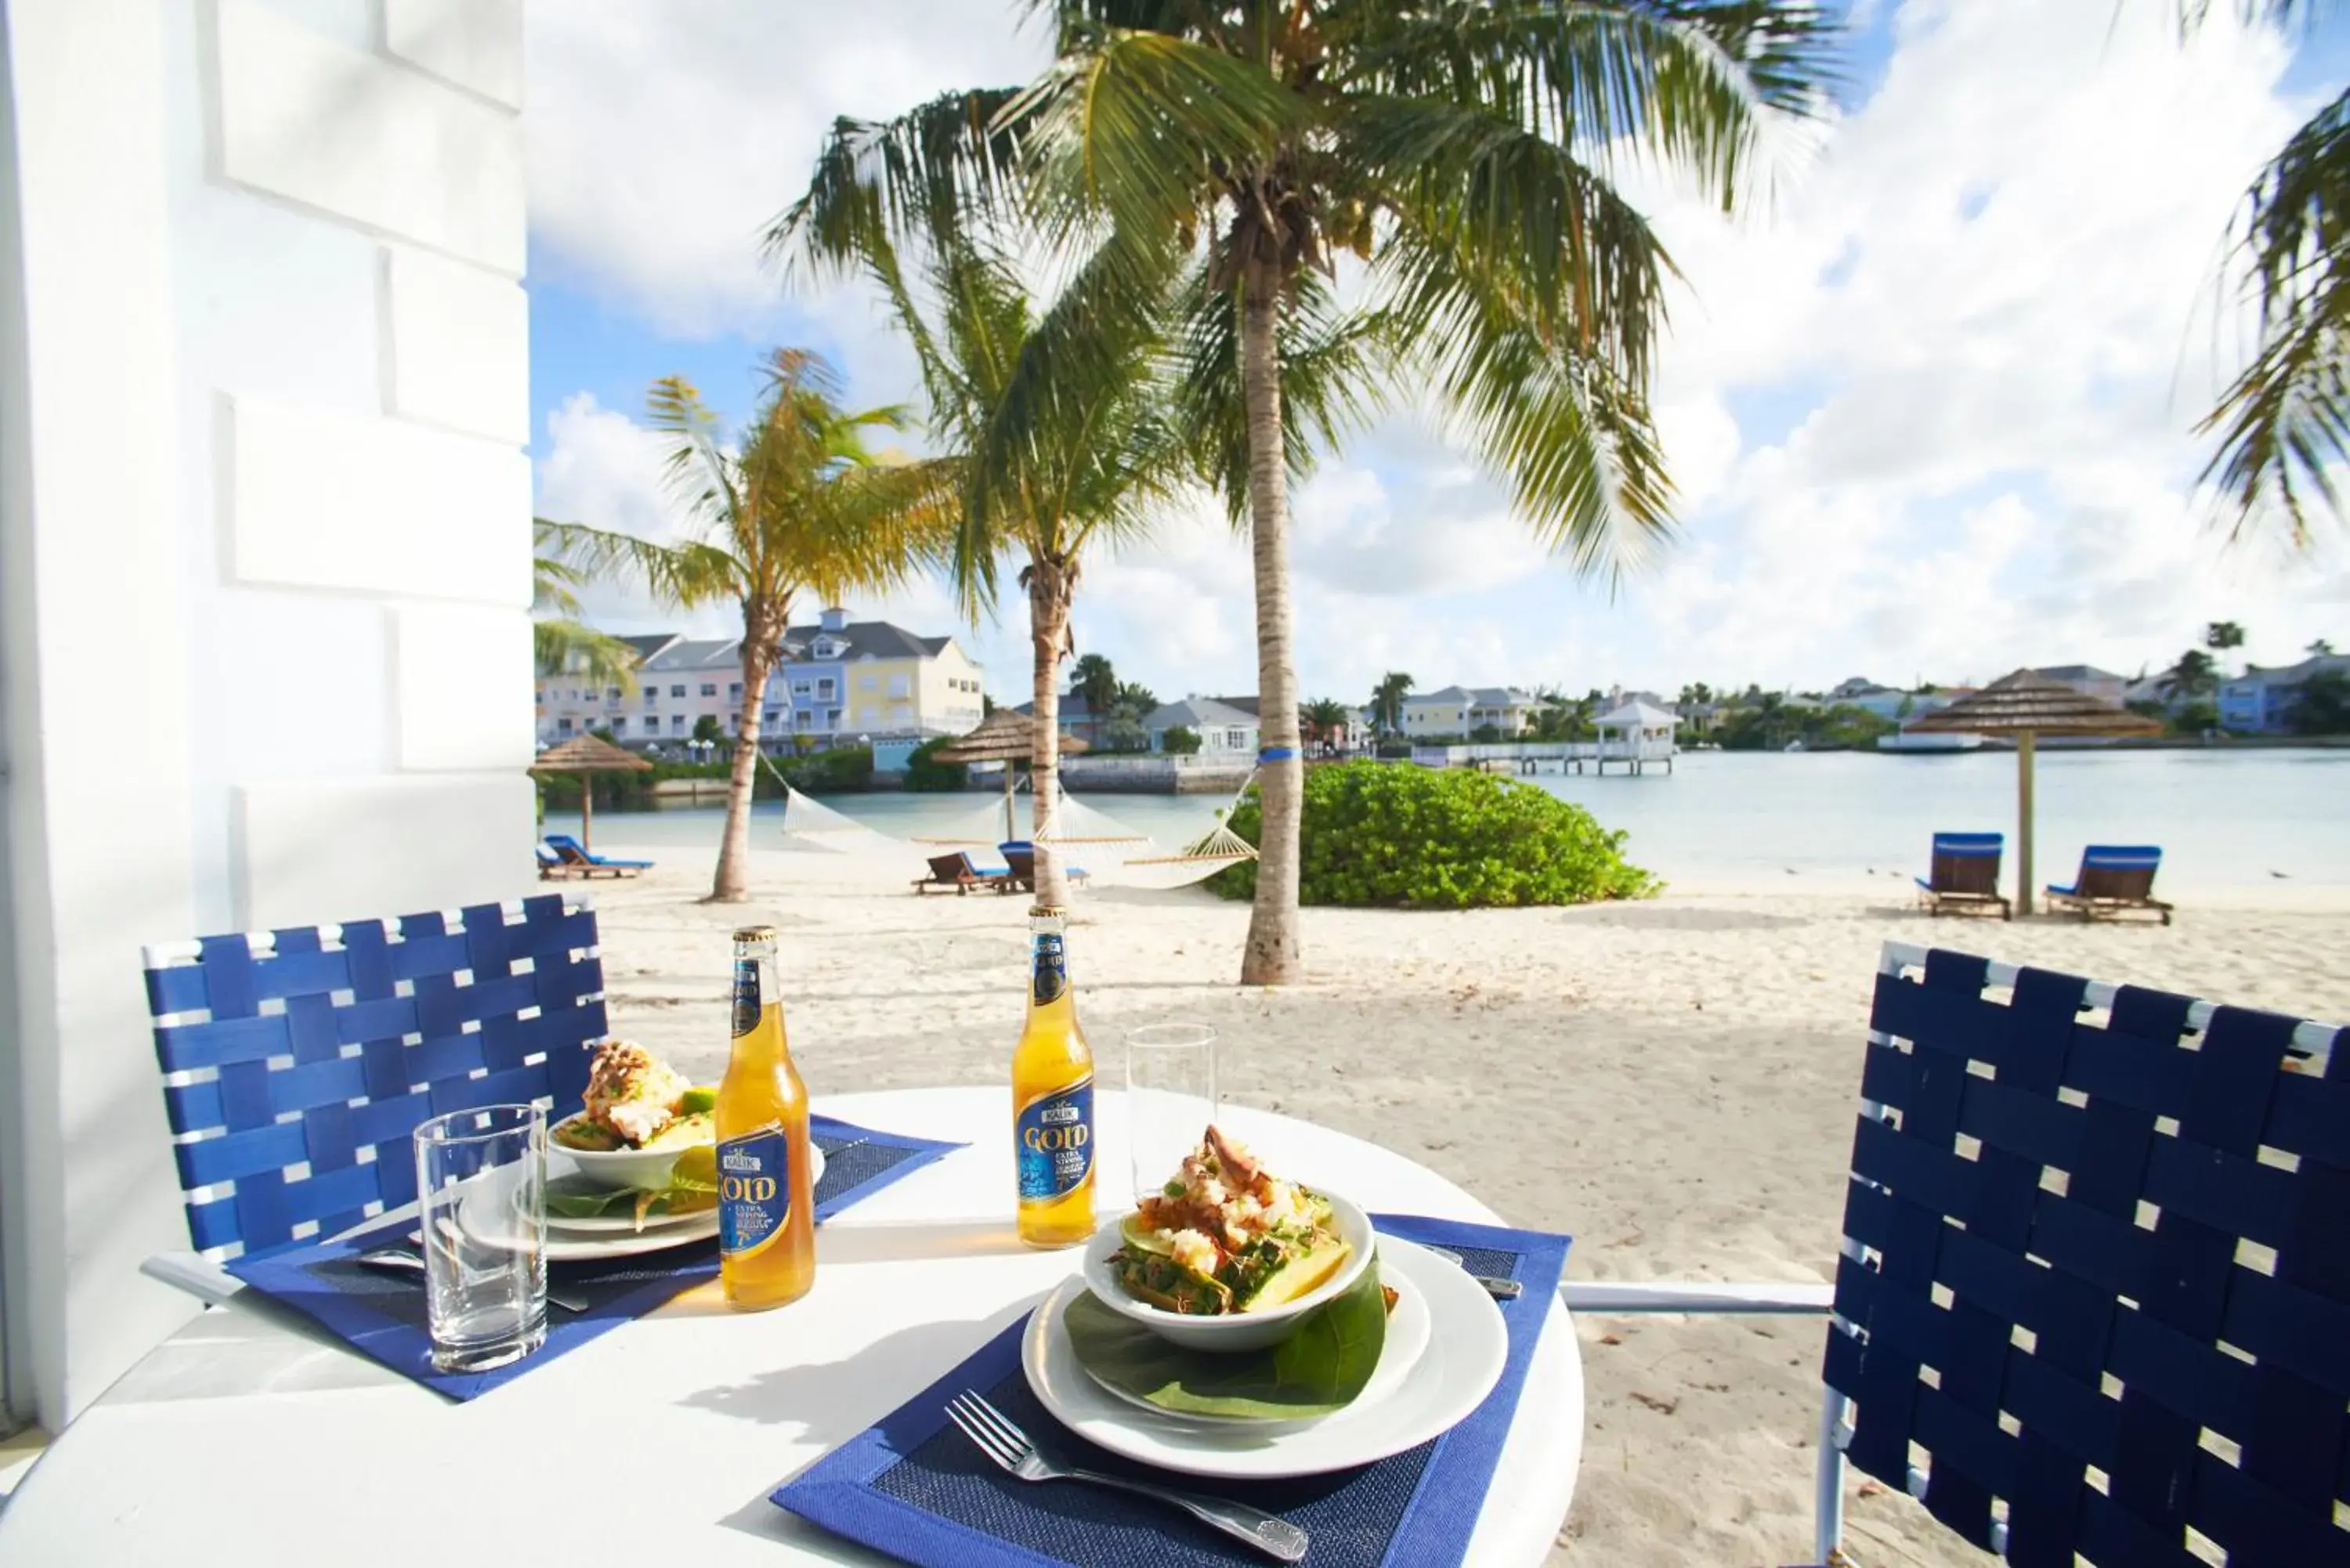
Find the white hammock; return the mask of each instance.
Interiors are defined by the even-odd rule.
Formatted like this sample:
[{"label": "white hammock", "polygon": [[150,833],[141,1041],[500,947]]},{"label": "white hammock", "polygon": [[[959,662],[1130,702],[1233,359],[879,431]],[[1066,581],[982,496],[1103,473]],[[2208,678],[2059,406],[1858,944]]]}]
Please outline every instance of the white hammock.
[{"label": "white hammock", "polygon": [[898,841],[796,791],[769,756],[763,753],[760,757],[785,789],[783,828],[786,848],[822,850],[836,853],[893,851],[904,848]]},{"label": "white hammock", "polygon": [[[1225,821],[1232,806],[1218,812],[1212,827],[1170,854],[1147,836],[1134,832],[1096,809],[1063,794],[1045,840],[1072,846],[1088,844],[1113,847],[1114,854],[1088,857],[1088,872],[1107,884],[1141,890],[1170,891],[1202,881],[1229,866],[1257,857],[1257,849],[1232,830]],[[1255,777],[1253,771],[1232,800],[1235,806]],[[1097,871],[1091,862],[1097,858],[1108,861]]]}]

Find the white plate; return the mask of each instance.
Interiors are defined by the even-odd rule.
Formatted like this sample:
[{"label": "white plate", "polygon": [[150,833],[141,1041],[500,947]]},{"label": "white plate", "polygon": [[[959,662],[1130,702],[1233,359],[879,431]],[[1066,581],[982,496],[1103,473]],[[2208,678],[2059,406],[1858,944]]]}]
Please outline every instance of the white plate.
[{"label": "white plate", "polygon": [[718,1212],[712,1209],[689,1217],[678,1224],[641,1232],[592,1237],[557,1234],[550,1229],[546,1244],[546,1257],[552,1262],[581,1262],[621,1258],[661,1251],[710,1240],[718,1233]]},{"label": "white plate", "polygon": [[1028,1384],[1047,1410],[1079,1437],[1140,1463],[1179,1473],[1222,1479],[1251,1480],[1326,1473],[1371,1463],[1440,1435],[1474,1411],[1497,1384],[1507,1354],[1507,1333],[1498,1308],[1466,1272],[1407,1241],[1380,1237],[1381,1265],[1405,1277],[1424,1299],[1431,1322],[1428,1348],[1389,1397],[1310,1422],[1263,1424],[1191,1418],[1137,1407],[1109,1394],[1084,1371],[1069,1344],[1063,1320],[1070,1301],[1087,1289],[1081,1276],[1069,1279],[1034,1313],[1023,1343],[1023,1366]]},{"label": "white plate", "polygon": [[[1383,1282],[1397,1292],[1398,1300],[1390,1312],[1380,1357],[1367,1384],[1347,1408],[1353,1410],[1386,1400],[1395,1393],[1426,1351],[1431,1333],[1431,1318],[1421,1293],[1402,1271],[1381,1264]],[[1083,1369],[1097,1386],[1123,1402],[1156,1415],[1189,1420],[1238,1425],[1259,1430],[1287,1427],[1329,1418],[1323,1417],[1280,1418],[1188,1414],[1168,1411],[1097,1376],[1089,1366]]]},{"label": "white plate", "polygon": [[[633,1216],[622,1214],[576,1217],[560,1215],[550,1210],[546,1218],[549,1233],[560,1232],[570,1237],[614,1234],[649,1234],[657,1230],[664,1230],[690,1223],[712,1211],[652,1217],[640,1229]],[[821,1181],[826,1166],[823,1149],[810,1144],[811,1189]]]}]

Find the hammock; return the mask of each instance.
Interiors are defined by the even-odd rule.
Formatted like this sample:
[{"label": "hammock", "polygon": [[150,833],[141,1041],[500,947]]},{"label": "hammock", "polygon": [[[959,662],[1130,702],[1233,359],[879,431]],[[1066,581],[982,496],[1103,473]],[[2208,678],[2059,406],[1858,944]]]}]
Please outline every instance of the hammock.
[{"label": "hammock", "polygon": [[1116,886],[1141,890],[1170,891],[1202,881],[1228,866],[1257,857],[1257,848],[1231,829],[1225,819],[1255,780],[1253,770],[1208,831],[1169,854],[1146,836],[1107,837],[1103,830],[1118,826],[1111,817],[1064,795],[1055,819],[1055,830],[1066,821],[1077,830],[1066,837],[1058,830],[1045,835],[1049,841],[1069,844],[1099,843],[1123,844],[1128,851],[1102,869],[1098,879]]},{"label": "hammock", "polygon": [[901,849],[902,846],[887,836],[802,794],[793,787],[772,759],[762,753],[761,759],[785,788],[783,830],[787,848],[820,849],[836,853],[869,852]]}]

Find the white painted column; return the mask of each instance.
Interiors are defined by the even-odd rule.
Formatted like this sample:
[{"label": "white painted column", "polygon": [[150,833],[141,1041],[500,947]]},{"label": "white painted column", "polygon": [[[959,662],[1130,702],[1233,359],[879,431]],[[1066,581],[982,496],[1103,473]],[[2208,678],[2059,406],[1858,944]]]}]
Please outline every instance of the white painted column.
[{"label": "white painted column", "polygon": [[519,0],[5,0],[9,140],[0,143],[0,864],[7,883],[0,955],[0,1222],[13,1397],[59,1426],[186,1313],[185,1302],[135,1272],[147,1253],[185,1244],[138,961],[140,944],[223,930],[337,921],[513,897],[532,888],[529,468]]}]

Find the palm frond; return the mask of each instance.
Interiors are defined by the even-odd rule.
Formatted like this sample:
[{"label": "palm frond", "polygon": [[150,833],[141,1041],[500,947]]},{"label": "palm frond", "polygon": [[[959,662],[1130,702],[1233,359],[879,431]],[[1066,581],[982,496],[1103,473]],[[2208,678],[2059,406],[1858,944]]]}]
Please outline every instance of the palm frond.
[{"label": "palm frond", "polygon": [[1601,165],[1624,158],[1649,159],[1689,178],[1726,209],[1740,194],[1766,125],[1762,110],[1804,117],[1822,112],[1836,77],[1835,52],[1842,24],[1828,6],[1789,0],[1585,0],[1572,5],[1442,0],[1401,8],[1375,0],[1336,0],[1329,26],[1347,43],[1339,83],[1345,89],[1485,108]]},{"label": "palm frond", "polygon": [[572,558],[589,577],[640,583],[656,601],[681,608],[692,608],[737,597],[743,582],[733,555],[717,545],[694,540],[670,545],[621,532],[594,528],[580,524],[565,524]]},{"label": "palm frond", "polygon": [[1489,110],[1432,98],[1403,99],[1367,96],[1349,102],[1341,154],[1381,186],[1387,207],[1434,244],[1409,246],[1388,266],[1401,316],[1415,321],[1427,314],[1418,296],[1431,287],[1441,292],[1451,271],[1470,268],[1490,288],[1511,298],[1534,331],[1586,358],[1603,358],[1616,375],[1638,384],[1648,377],[1651,346],[1664,322],[1663,283],[1673,265],[1645,217],[1570,150]]},{"label": "palm frond", "polygon": [[595,629],[574,618],[541,618],[533,621],[535,666],[541,676],[575,672],[598,683],[632,695],[638,688],[638,653],[627,641]]},{"label": "palm frond", "polygon": [[823,144],[807,190],[771,224],[764,239],[766,254],[791,273],[803,271],[816,278],[842,275],[869,259],[877,238],[920,235],[941,240],[1017,197],[1011,175],[1019,163],[1024,130],[1017,116],[1006,118],[1005,109],[1022,89],[999,87],[944,94],[888,121],[838,119]]},{"label": "palm frond", "polygon": [[1547,338],[1509,290],[1493,286],[1478,268],[1444,254],[1441,239],[1401,232],[1381,260],[1433,393],[1492,472],[1511,487],[1517,508],[1544,541],[1584,572],[1618,578],[1671,533],[1671,489],[1642,386],[1603,358]]},{"label": "palm frond", "polygon": [[2350,92],[2344,93],[2301,128],[2250,188],[2238,226],[2236,250],[2245,267],[2245,290],[2257,303],[2261,348],[2197,430],[2219,437],[2219,447],[2200,477],[2215,484],[2233,515],[2230,530],[2235,538],[2271,507],[2283,515],[2293,544],[2304,547],[2311,542],[2313,501],[2339,521],[2343,506],[2328,469],[2350,454]]}]

